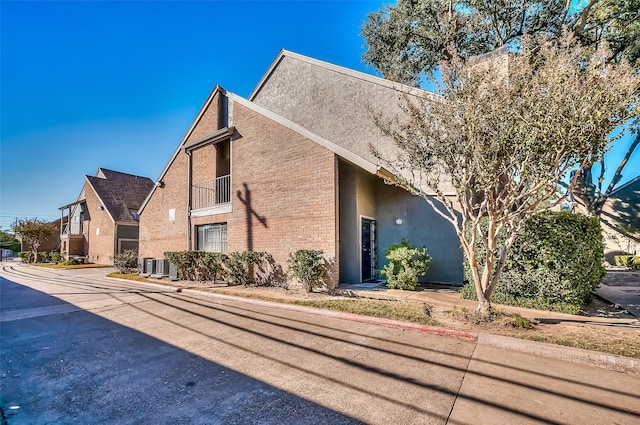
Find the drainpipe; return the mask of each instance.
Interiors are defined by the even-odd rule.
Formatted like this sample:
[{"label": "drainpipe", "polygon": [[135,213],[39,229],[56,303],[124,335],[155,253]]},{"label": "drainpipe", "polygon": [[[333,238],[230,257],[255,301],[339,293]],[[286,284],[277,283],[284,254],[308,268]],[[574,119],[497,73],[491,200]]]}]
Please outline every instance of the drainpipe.
[{"label": "drainpipe", "polygon": [[188,194],[187,217],[187,228],[188,250],[191,252],[192,248],[191,209],[192,205],[192,151],[186,151],[188,163]]}]

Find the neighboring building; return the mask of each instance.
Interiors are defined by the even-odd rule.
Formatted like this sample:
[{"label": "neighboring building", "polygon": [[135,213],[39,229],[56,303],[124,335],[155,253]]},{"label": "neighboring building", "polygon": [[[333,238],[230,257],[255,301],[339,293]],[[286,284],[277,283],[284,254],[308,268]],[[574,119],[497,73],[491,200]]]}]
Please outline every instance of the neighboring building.
[{"label": "neighboring building", "polygon": [[425,245],[433,259],[426,281],[462,283],[462,253],[453,227],[422,199],[396,187],[384,184],[383,177],[391,177],[371,152],[371,143],[382,152],[394,153],[391,144],[381,136],[373,121],[372,111],[379,110],[387,116],[400,112],[399,99],[403,94],[416,94],[416,89],[288,52],[282,51],[248,101],[217,86],[213,90],[140,209],[140,257],[162,258],[165,251],[194,250],[219,251],[267,251],[284,269],[290,252],[300,249],[322,249],[326,259],[335,261],[332,275],[333,285],[373,280],[384,263],[384,249],[405,237],[418,246]]},{"label": "neighboring building", "polygon": [[640,176],[638,176],[612,191],[603,208],[601,215],[601,221],[605,243],[605,257],[610,264],[614,264],[613,256],[620,254],[640,254]]},{"label": "neighboring building", "polygon": [[138,249],[138,239],[139,227],[137,211],[153,186],[153,182],[150,178],[113,171],[100,167],[95,176],[86,176],[83,187],[76,201],[58,208],[62,211],[60,239],[60,251],[71,257],[85,257],[88,261],[103,264],[112,264],[112,256],[127,249]]}]

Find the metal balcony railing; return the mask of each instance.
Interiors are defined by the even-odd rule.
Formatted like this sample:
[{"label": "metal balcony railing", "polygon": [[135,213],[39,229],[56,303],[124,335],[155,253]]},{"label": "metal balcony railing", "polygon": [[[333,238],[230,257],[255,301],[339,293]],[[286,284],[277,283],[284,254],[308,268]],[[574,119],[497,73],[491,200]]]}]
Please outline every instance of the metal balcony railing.
[{"label": "metal balcony railing", "polygon": [[63,231],[60,233],[63,235],[82,235],[83,233],[82,222],[73,222],[69,223],[64,223]]},{"label": "metal balcony railing", "polygon": [[225,175],[218,178],[197,183],[192,185],[192,209],[196,209],[209,207],[230,202],[230,175]]}]

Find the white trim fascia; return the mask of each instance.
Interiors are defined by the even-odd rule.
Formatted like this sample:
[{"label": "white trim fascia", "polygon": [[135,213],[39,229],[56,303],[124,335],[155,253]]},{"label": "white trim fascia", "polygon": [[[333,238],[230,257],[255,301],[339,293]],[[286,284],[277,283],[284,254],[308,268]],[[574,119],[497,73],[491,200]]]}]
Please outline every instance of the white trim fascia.
[{"label": "white trim fascia", "polygon": [[[101,203],[104,209],[107,213],[113,224],[116,225],[116,222],[110,212],[108,208],[106,208],[104,201],[103,201],[98,193],[93,186],[88,178],[90,176],[85,176],[86,181],[89,185],[98,199]],[[86,195],[85,193],[85,197],[86,199]]]},{"label": "white trim fascia", "polygon": [[227,94],[226,90],[219,85],[215,85],[208,96],[185,134],[178,145],[174,153],[160,174],[153,187],[143,202],[138,210],[138,214],[141,214],[155,192],[155,191],[160,185],[160,183],[166,174],[168,170],[182,149],[184,145],[200,120],[216,93],[219,92],[223,95]]},{"label": "white trim fascia", "polygon": [[194,218],[218,215],[221,214],[225,214],[232,213],[233,211],[231,202],[223,204],[217,205],[214,206],[196,209],[192,209],[190,212],[190,217]]},{"label": "white trim fascia", "polygon": [[229,99],[240,104],[245,107],[274,121],[307,138],[328,149],[337,155],[362,168],[372,174],[376,174],[381,167],[367,160],[339,145],[273,112],[246,99],[232,93],[228,92],[227,95]]},{"label": "white trim fascia", "polygon": [[283,49],[282,48],[272,63],[251,93],[248,98],[252,102],[280,62],[285,56],[294,59],[335,72],[339,73],[374,84],[395,90],[399,92],[418,97],[440,97],[437,93],[432,92],[400,83],[394,82],[390,80],[323,61],[309,57]]},{"label": "white trim fascia", "polygon": [[636,177],[625,183],[611,192],[610,196],[612,196],[618,192],[624,189],[640,180],[640,175],[636,176]]}]

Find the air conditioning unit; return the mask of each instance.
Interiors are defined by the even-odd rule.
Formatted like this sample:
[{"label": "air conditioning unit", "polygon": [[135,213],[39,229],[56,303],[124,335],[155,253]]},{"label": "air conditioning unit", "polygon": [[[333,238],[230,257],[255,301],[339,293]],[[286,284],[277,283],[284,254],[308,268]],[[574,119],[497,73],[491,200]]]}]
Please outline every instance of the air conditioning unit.
[{"label": "air conditioning unit", "polygon": [[137,266],[138,274],[141,275],[145,274],[146,268],[146,259],[141,257],[138,258]]},{"label": "air conditioning unit", "polygon": [[146,276],[150,275],[155,274],[155,260],[151,258],[145,258],[145,270],[144,272]]},{"label": "air conditioning unit", "polygon": [[151,275],[156,278],[168,277],[169,275],[169,261],[165,259],[155,259],[154,262],[154,271]]},{"label": "air conditioning unit", "polygon": [[170,280],[175,281],[179,280],[178,277],[177,267],[175,264],[171,263],[169,265],[169,274]]}]

